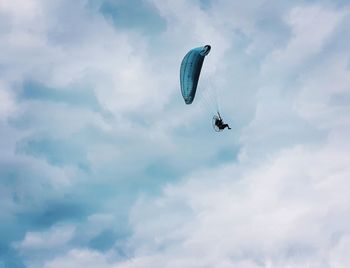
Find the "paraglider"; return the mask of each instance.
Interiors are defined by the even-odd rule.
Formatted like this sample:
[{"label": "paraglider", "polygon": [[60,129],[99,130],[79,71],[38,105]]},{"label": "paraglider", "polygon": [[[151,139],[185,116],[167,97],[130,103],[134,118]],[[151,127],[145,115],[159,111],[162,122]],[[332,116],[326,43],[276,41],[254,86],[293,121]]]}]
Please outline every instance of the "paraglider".
[{"label": "paraglider", "polygon": [[210,45],[205,45],[205,46],[192,49],[186,54],[182,61],[180,71],[180,82],[182,95],[184,99],[186,104],[190,104],[193,102],[196,92],[199,78],[205,56],[209,54],[211,47]]},{"label": "paraglider", "polygon": [[214,115],[213,118],[213,127],[216,132],[218,132],[222,131],[226,128],[228,128],[230,131],[231,127],[228,124],[224,123],[223,119],[222,119],[220,114],[218,111],[217,115]]},{"label": "paraglider", "polygon": [[[191,105],[194,100],[196,94],[198,83],[203,65],[204,59],[209,53],[211,49],[211,45],[205,45],[205,46],[192,49],[186,54],[182,61],[180,69],[180,82],[181,92],[184,100],[187,105]],[[225,124],[217,108],[217,115],[214,115],[213,120],[213,126],[214,130],[218,132],[223,130],[226,128],[231,129],[228,124]]]}]

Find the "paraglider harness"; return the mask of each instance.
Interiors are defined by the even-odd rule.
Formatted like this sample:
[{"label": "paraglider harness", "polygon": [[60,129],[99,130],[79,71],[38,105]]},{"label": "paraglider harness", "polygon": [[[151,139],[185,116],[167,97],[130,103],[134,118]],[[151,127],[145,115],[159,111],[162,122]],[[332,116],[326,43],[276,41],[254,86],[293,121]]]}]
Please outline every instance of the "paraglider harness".
[{"label": "paraglider harness", "polygon": [[231,129],[228,124],[225,124],[219,112],[220,111],[217,111],[217,115],[214,115],[212,121],[213,127],[216,132],[220,132],[224,130],[227,126],[228,129]]}]

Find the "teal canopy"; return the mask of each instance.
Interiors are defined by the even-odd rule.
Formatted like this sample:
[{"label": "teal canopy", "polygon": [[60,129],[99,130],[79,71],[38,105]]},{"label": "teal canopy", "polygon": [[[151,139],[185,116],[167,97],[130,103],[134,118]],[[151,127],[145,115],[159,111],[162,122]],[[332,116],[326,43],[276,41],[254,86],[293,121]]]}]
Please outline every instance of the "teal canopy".
[{"label": "teal canopy", "polygon": [[186,104],[191,104],[193,101],[195,96],[199,78],[205,56],[210,52],[211,46],[206,44],[205,46],[192,49],[186,54],[182,61],[180,71],[180,80],[181,92]]}]

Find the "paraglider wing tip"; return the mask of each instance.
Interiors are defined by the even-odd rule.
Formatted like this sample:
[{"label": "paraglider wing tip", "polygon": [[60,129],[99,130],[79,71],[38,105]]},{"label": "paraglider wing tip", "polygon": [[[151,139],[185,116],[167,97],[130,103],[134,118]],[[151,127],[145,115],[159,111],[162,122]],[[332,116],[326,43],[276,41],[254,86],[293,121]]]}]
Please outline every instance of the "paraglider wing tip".
[{"label": "paraglider wing tip", "polygon": [[211,46],[209,45],[205,45],[203,48],[202,53],[201,51],[202,56],[204,56],[208,55],[211,49]]}]

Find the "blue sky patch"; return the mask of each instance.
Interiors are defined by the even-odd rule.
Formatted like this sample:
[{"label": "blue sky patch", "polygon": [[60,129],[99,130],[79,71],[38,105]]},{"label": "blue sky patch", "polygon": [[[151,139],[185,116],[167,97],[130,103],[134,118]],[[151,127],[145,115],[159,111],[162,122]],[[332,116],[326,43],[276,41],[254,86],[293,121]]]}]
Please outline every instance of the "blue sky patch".
[{"label": "blue sky patch", "polygon": [[165,19],[160,16],[157,11],[155,7],[150,4],[149,2],[140,0],[136,0],[126,1],[127,0],[115,1],[108,0],[101,3],[100,11],[107,19],[111,19],[117,29],[133,29],[149,34],[158,34],[166,29],[166,23]]}]

